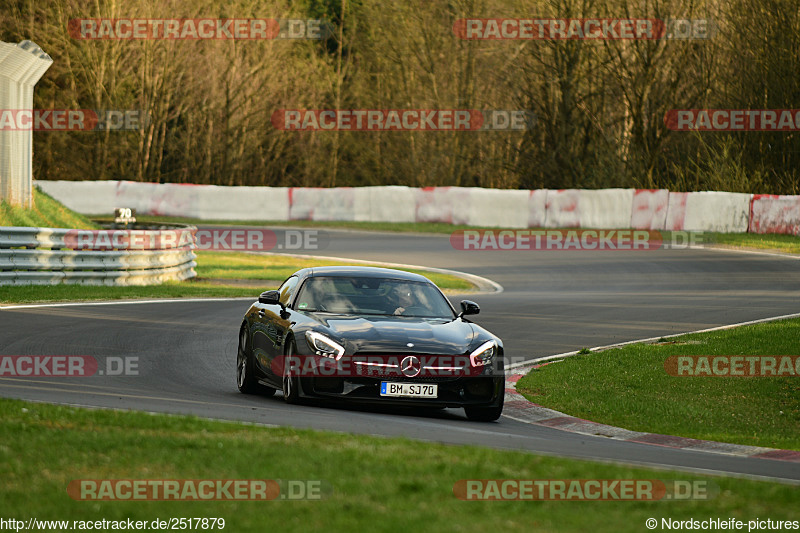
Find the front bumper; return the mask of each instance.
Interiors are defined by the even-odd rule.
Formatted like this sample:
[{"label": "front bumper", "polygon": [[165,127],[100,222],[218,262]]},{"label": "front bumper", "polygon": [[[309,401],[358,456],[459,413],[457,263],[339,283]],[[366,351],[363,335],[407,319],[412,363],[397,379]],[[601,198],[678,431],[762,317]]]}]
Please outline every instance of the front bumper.
[{"label": "front bumper", "polygon": [[[505,375],[501,358],[493,365],[472,367],[468,355],[401,354],[397,355],[364,353],[336,360],[316,355],[299,355],[290,357],[284,361],[291,375],[299,378],[299,392],[302,397],[390,405],[444,407],[495,407],[501,405],[505,391]],[[437,384],[437,398],[380,396],[381,382],[424,384]],[[407,357],[414,357],[419,364],[416,375],[411,376],[404,374],[403,367]]]},{"label": "front bumper", "polygon": [[[434,379],[392,378],[383,379],[358,377],[326,377],[300,378],[302,396],[312,398],[324,398],[332,400],[353,401],[365,403],[436,407],[499,406],[504,395],[505,379],[499,376],[490,377],[466,377],[449,379],[443,378]],[[421,384],[435,383],[438,389],[436,398],[397,397],[381,396],[380,389],[382,381]]]}]

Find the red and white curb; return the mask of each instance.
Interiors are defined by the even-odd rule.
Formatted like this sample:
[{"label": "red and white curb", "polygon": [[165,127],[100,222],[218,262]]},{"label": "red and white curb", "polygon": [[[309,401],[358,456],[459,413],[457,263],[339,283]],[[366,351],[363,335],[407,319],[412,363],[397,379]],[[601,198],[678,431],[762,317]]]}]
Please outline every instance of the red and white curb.
[{"label": "red and white curb", "polygon": [[591,436],[600,436],[622,441],[654,445],[672,448],[748,457],[796,462],[800,462],[800,452],[796,451],[725,443],[651,433],[633,431],[586,420],[571,416],[539,405],[529,401],[516,390],[516,383],[532,369],[537,368],[550,363],[544,363],[515,368],[513,373],[507,376],[505,402],[503,416],[522,422],[549,427],[565,431]]}]

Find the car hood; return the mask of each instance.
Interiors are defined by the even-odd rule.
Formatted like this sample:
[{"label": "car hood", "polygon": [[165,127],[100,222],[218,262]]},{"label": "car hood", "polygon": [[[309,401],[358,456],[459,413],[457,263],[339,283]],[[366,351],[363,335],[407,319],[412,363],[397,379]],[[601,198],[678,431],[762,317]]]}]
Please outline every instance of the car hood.
[{"label": "car hood", "polygon": [[315,316],[334,338],[345,342],[347,353],[414,353],[454,355],[464,354],[473,342],[476,332],[470,323],[460,320],[448,321],[441,319],[431,319],[378,316],[372,317],[333,316],[320,314]]}]

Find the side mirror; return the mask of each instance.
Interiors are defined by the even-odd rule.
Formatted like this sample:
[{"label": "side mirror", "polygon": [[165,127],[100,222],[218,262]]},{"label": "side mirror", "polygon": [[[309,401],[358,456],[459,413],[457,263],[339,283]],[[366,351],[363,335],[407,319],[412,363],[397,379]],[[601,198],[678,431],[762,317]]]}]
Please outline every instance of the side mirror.
[{"label": "side mirror", "polygon": [[477,303],[469,300],[461,300],[460,305],[462,310],[458,317],[469,315],[476,315],[480,313],[480,308]]},{"label": "side mirror", "polygon": [[276,290],[269,290],[271,291],[266,291],[261,294],[258,299],[259,303],[270,305],[280,305],[280,292]]}]

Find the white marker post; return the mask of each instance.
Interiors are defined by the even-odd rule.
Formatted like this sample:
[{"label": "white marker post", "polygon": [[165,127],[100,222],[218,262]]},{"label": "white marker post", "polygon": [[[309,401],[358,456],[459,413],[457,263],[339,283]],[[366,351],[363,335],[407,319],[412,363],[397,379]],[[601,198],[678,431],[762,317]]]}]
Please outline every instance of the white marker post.
[{"label": "white marker post", "polygon": [[[20,115],[22,110],[28,111],[32,117],[33,101],[33,88],[52,63],[53,59],[33,42],[25,40],[17,44],[0,42],[0,110],[11,110],[15,117]],[[10,204],[28,208],[32,208],[32,142],[33,124],[31,120],[24,128],[0,126],[0,199]]]}]

